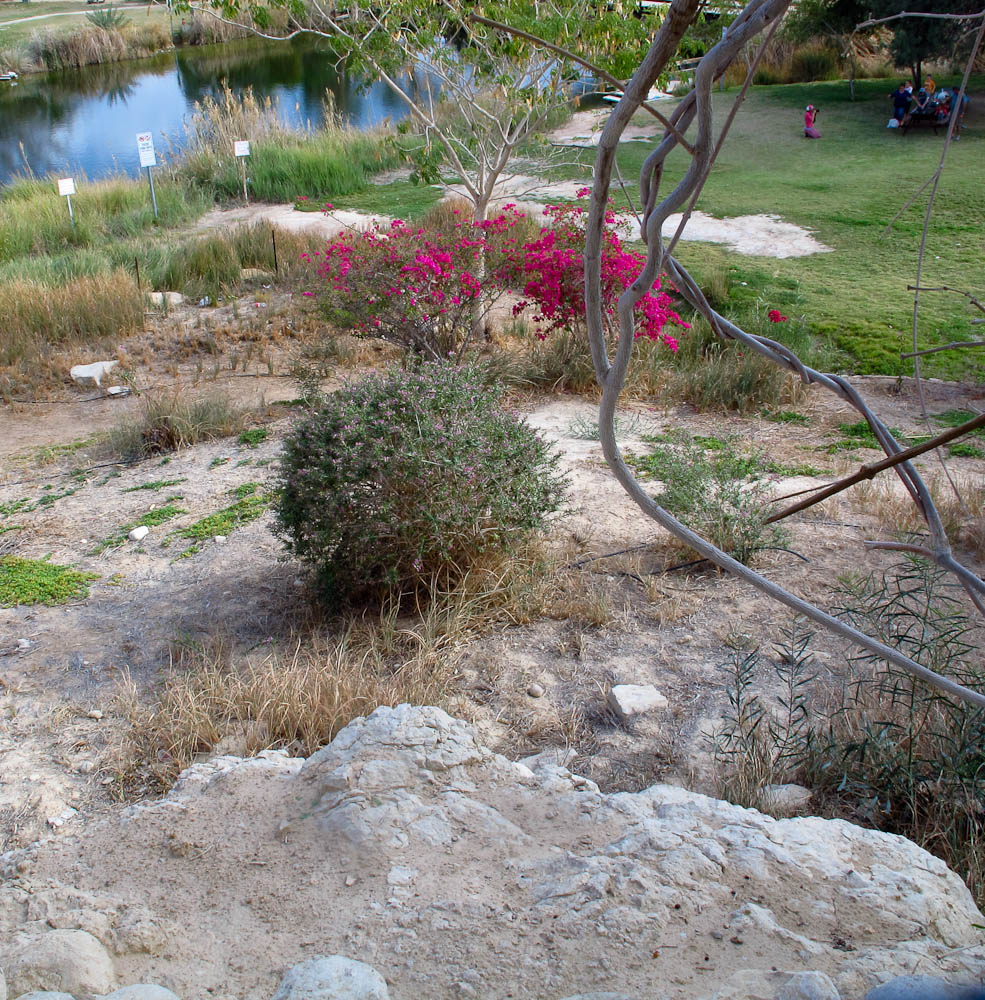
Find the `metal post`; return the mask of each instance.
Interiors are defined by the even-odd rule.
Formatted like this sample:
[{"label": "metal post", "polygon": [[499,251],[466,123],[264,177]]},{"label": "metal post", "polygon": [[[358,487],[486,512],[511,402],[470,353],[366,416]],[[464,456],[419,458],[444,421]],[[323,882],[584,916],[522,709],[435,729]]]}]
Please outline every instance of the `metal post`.
[{"label": "metal post", "polygon": [[158,218],[158,210],[152,174],[152,170],[149,165],[146,169],[149,182],[153,208],[155,218]]},{"label": "metal post", "polygon": [[70,194],[65,197],[67,201],[71,224],[74,229],[75,226],[74,219],[74,215]]},{"label": "metal post", "polygon": [[279,274],[275,233],[273,226],[271,232],[273,255],[275,274]]},{"label": "metal post", "polygon": [[242,172],[243,191],[244,201],[248,204],[249,201],[248,196],[245,157],[240,157]]},{"label": "metal post", "polygon": [[139,259],[135,256],[134,262],[135,264],[136,280],[138,291],[141,291],[141,283],[139,267]]}]

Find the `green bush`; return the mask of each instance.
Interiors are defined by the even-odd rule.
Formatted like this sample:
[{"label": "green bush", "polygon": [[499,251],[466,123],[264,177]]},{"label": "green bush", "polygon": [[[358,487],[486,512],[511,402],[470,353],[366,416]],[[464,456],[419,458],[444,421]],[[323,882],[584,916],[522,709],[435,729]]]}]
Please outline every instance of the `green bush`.
[{"label": "green bush", "polygon": [[485,387],[479,369],[435,363],[372,378],[329,397],[287,436],[282,463],[278,521],[291,552],[315,568],[321,597],[335,605],[393,590],[408,591],[423,586],[453,586],[486,552],[511,549],[525,537],[543,526],[546,516],[560,507],[565,495],[565,484],[556,469],[557,459],[523,421],[499,408],[495,393]]}]

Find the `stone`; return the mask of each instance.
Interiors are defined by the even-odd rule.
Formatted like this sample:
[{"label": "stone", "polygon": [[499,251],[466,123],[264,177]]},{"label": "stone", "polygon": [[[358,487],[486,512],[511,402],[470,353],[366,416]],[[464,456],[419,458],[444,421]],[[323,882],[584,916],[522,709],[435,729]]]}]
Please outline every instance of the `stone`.
[{"label": "stone", "polygon": [[652,685],[626,685],[614,685],[609,692],[607,698],[609,706],[622,721],[658,708],[665,708],[668,704],[667,698]]},{"label": "stone", "polygon": [[70,376],[76,383],[82,385],[91,382],[97,387],[101,387],[101,381],[108,374],[120,363],[116,360],[109,360],[74,366],[70,370]]},{"label": "stone", "polygon": [[152,305],[161,307],[181,305],[184,301],[184,297],[181,293],[173,291],[165,291],[163,292],[155,291],[149,293],[148,297]]},{"label": "stone", "polygon": [[316,957],[292,967],[283,978],[272,1000],[389,1000],[389,993],[385,980],[377,971],[367,964],[338,955],[323,957]]},{"label": "stone", "polygon": [[589,993],[582,993],[564,998],[562,1000],[631,1000],[631,998],[622,993],[610,992],[593,992]]},{"label": "stone", "polygon": [[527,689],[528,696],[532,698],[540,698],[544,696],[545,690],[543,686],[538,683],[532,683]]},{"label": "stone", "polygon": [[831,979],[823,973],[814,971],[806,972],[771,972],[747,969],[734,974],[715,995],[715,1000],[840,1000],[840,994]]},{"label": "stone", "polygon": [[149,533],[149,527],[145,525],[141,525],[134,528],[129,532],[128,536],[131,541],[139,542],[145,538]]},{"label": "stone", "polygon": [[16,998],[16,1000],[76,1000],[71,994],[62,992],[50,991],[35,991]]},{"label": "stone", "polygon": [[216,535],[213,539],[214,543],[219,544],[224,544],[227,540],[227,536],[223,535]]},{"label": "stone", "polygon": [[104,994],[115,988],[115,973],[113,963],[106,949],[98,939],[86,931],[67,929],[55,929],[33,937],[9,959],[6,968],[9,991],[14,997],[37,990],[61,991],[75,993]]},{"label": "stone", "polygon": [[100,1000],[179,1000],[178,996],[167,988],[154,984],[134,984],[115,990]]},{"label": "stone", "polygon": [[112,398],[122,398],[129,395],[131,391],[129,387],[118,385],[108,386],[106,390],[106,395]]},{"label": "stone", "polygon": [[767,785],[761,790],[759,800],[761,808],[772,815],[780,817],[791,816],[808,811],[813,798],[813,793],[809,788],[793,783]]},{"label": "stone", "polygon": [[865,1000],[985,1000],[985,988],[981,985],[962,985],[952,984],[935,977],[918,975],[898,977],[872,989],[865,996]]}]

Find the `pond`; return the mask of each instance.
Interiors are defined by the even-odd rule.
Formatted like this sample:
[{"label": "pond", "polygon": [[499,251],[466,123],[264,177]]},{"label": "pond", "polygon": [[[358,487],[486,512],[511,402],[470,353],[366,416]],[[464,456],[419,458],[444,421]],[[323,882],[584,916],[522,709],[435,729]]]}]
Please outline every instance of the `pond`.
[{"label": "pond", "polygon": [[139,171],[136,133],[151,131],[159,154],[181,149],[185,119],[205,95],[217,96],[225,84],[237,92],[252,87],[257,97],[273,99],[282,118],[291,124],[318,126],[323,122],[326,92],[331,92],[336,109],[344,119],[361,128],[407,116],[402,102],[379,81],[363,88],[363,79],[348,74],[322,40],[297,38],[285,43],[251,39],[213,46],[180,49],[145,60],[96,66],[74,71],[22,77],[15,85],[0,81],[0,185],[21,173],[98,178],[118,173],[135,174]]}]

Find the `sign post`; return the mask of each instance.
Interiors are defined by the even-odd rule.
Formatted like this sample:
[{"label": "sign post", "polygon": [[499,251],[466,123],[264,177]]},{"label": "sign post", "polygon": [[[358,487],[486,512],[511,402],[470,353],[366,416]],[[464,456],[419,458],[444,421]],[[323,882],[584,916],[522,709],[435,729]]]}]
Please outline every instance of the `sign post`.
[{"label": "sign post", "polygon": [[73,229],[75,225],[71,197],[76,191],[73,177],[59,179],[57,180],[58,194],[61,196],[65,196],[67,200],[69,215]]},{"label": "sign post", "polygon": [[248,198],[246,168],[246,160],[250,155],[250,140],[236,140],[234,143],[234,153],[236,157],[240,159],[242,170],[243,193],[245,202],[248,204]]},{"label": "sign post", "polygon": [[140,168],[146,167],[155,219],[158,217],[158,211],[151,168],[156,166],[156,158],[153,141],[152,132],[143,132],[136,135],[138,149]]}]

